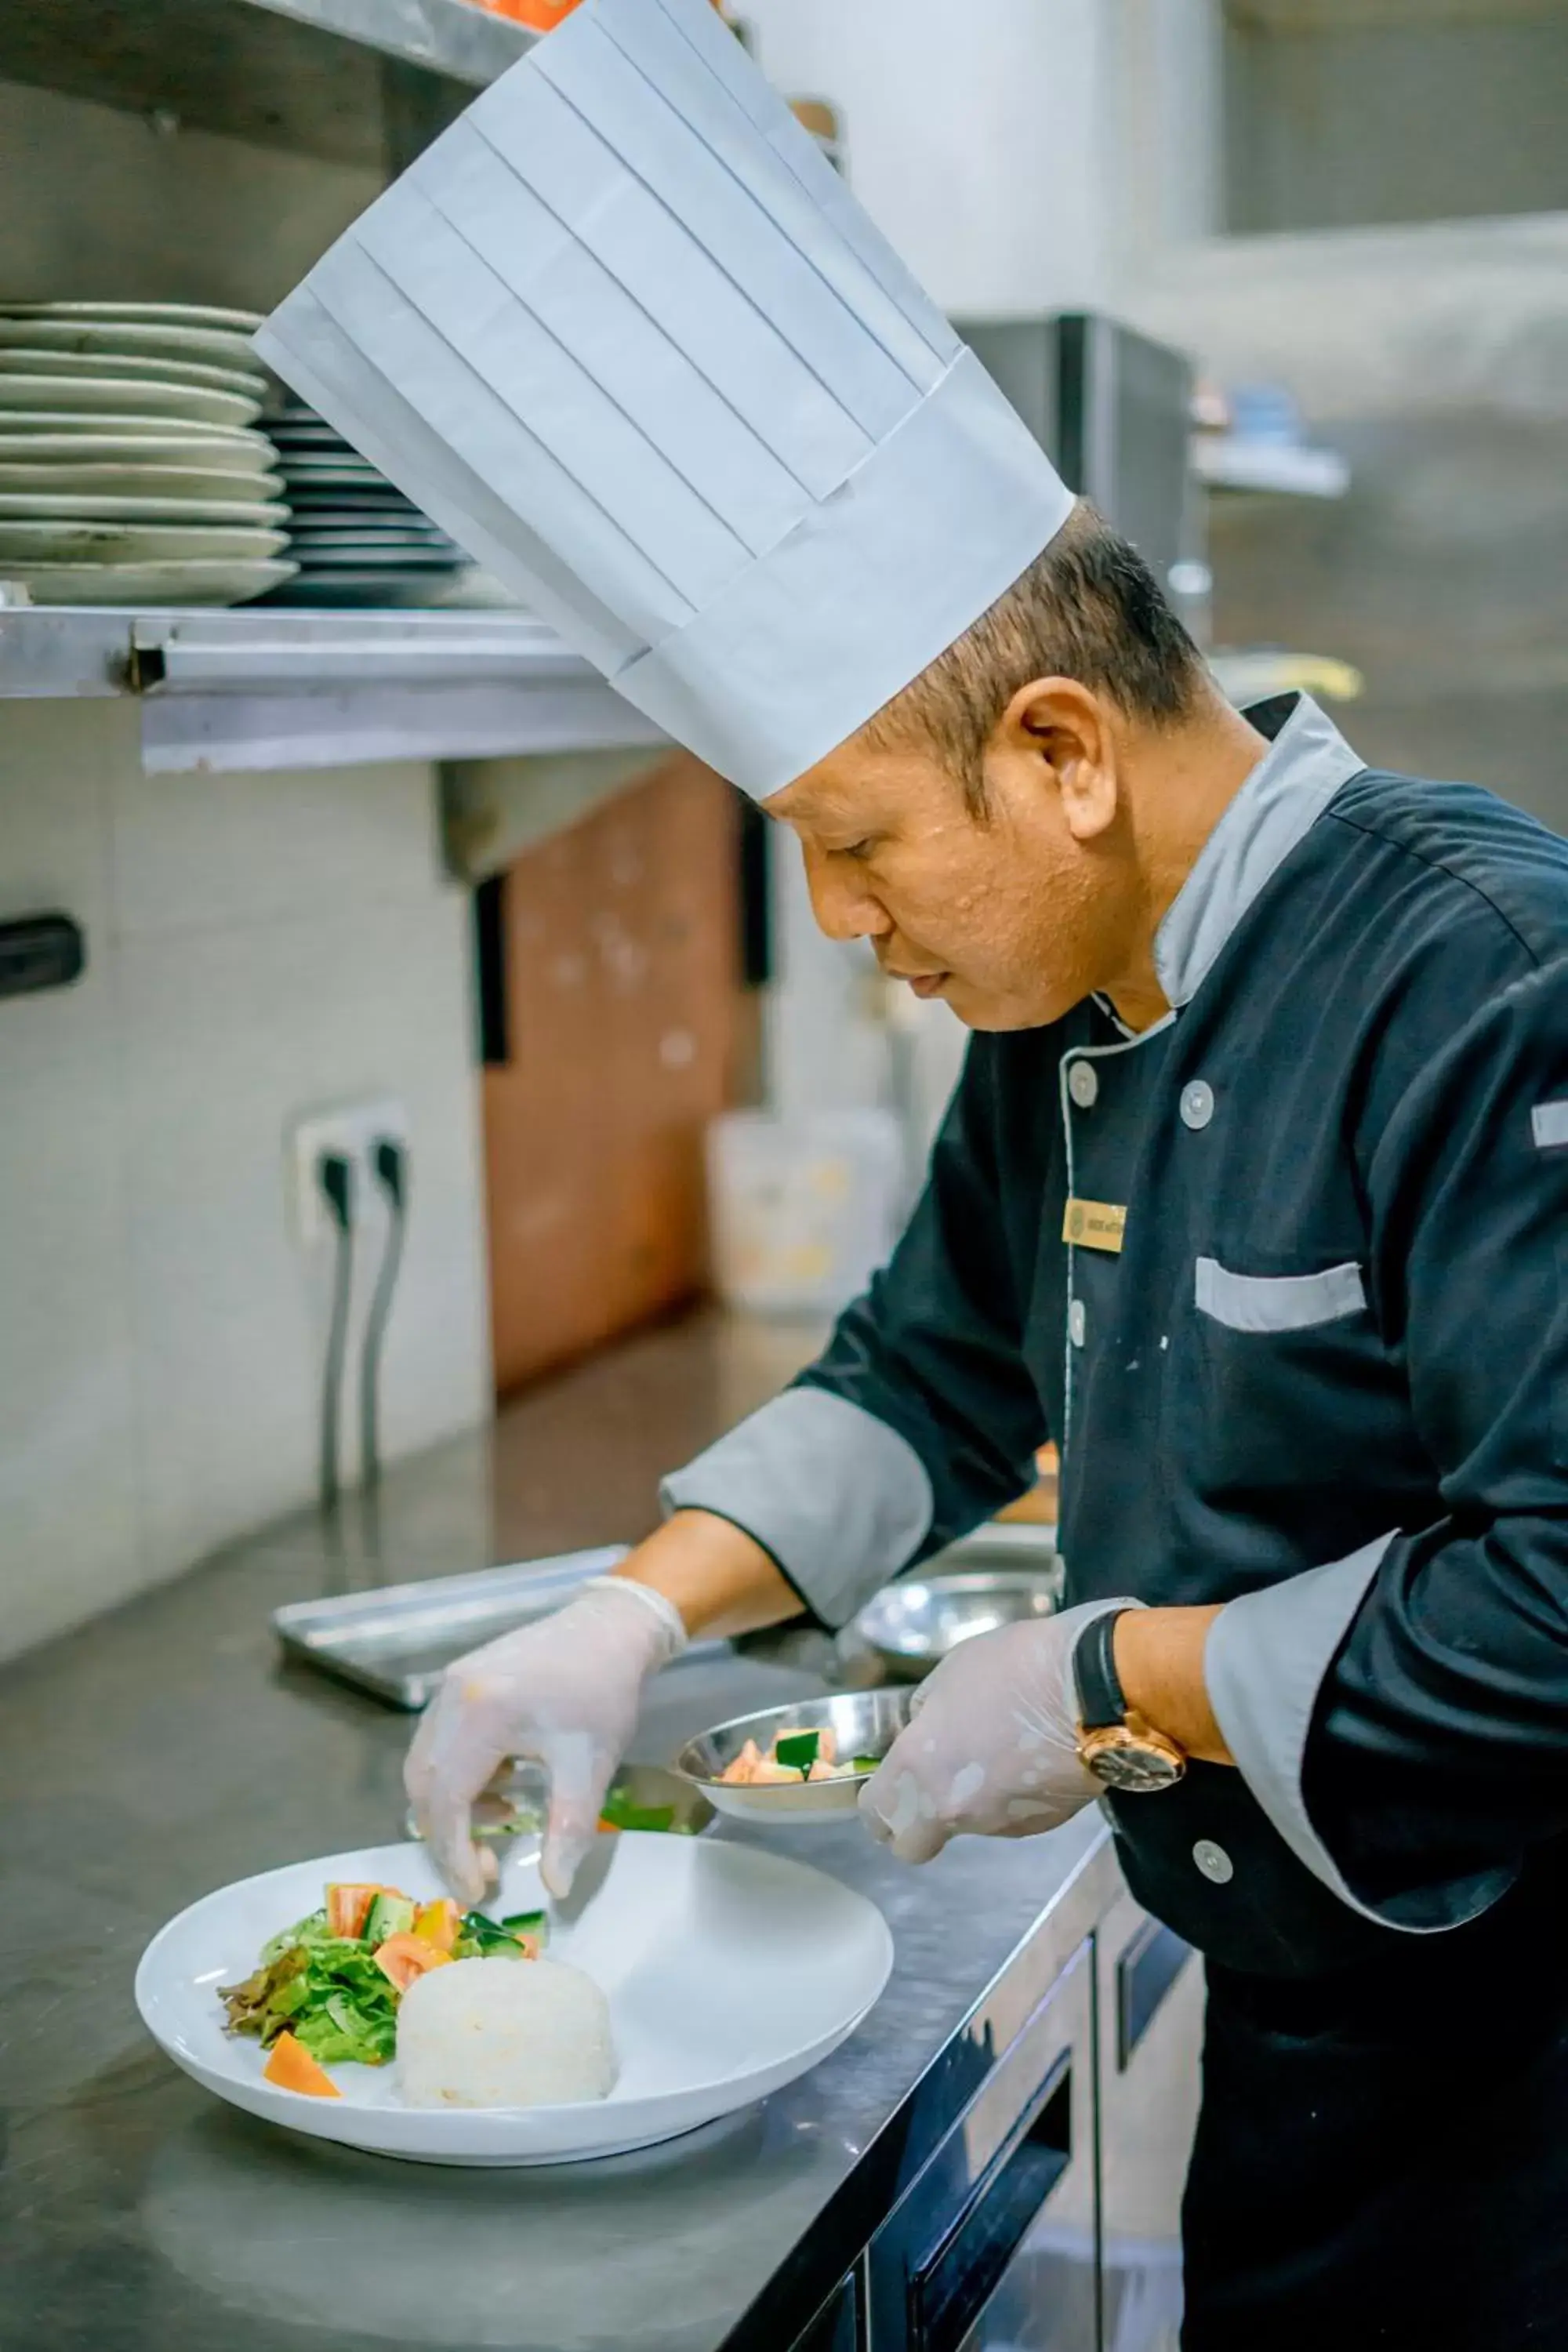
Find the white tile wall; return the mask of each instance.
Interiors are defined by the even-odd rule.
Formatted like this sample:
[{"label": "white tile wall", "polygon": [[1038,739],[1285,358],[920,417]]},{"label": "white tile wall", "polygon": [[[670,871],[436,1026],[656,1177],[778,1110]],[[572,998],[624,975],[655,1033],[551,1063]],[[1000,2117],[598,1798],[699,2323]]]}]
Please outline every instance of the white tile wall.
[{"label": "white tile wall", "polygon": [[[299,1111],[336,1100],[395,1094],[409,1108],[414,1167],[408,1249],[385,1357],[383,1425],[388,1459],[475,1423],[489,1411],[488,1339],[467,902],[438,866],[431,772],[414,764],[296,775],[149,780],[140,772],[133,707],[110,704],[0,706],[0,914],[64,907],[89,932],[89,975],[74,991],[0,1005],[0,1654],[16,1650],[181,1569],[216,1544],[311,1496],[328,1262],[297,1247],[287,1216],[282,1139]],[[363,1253],[355,1311],[363,1312],[380,1234]]]},{"label": "white tile wall", "polygon": [[[141,1573],[132,1352],[124,1265],[125,1207],[115,994],[110,970],[95,963],[74,991],[0,1004],[0,1651],[19,1648],[132,1586]],[[40,705],[0,705],[0,919],[59,908],[75,914],[91,938],[104,935],[111,903],[107,812],[112,741],[105,707],[87,705],[67,744]]]}]

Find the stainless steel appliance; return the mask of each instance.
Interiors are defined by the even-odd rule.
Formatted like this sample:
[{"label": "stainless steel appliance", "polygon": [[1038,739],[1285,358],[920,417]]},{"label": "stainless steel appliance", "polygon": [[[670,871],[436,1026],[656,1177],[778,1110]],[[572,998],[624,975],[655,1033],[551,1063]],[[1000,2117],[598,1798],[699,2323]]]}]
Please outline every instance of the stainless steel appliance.
[{"label": "stainless steel appliance", "polygon": [[1051,457],[1069,487],[1087,498],[1138,548],[1202,642],[1206,635],[1205,503],[1193,476],[1190,455],[1193,368],[1186,355],[1100,314],[1079,312],[1026,320],[953,322]]}]

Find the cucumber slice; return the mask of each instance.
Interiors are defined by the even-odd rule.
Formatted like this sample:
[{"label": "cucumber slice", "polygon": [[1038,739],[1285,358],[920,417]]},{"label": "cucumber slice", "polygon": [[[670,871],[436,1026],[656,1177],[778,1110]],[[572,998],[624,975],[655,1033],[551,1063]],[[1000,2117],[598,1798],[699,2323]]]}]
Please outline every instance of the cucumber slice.
[{"label": "cucumber slice", "polygon": [[362,1931],[362,1939],[374,1950],[393,1936],[412,1932],[416,1907],[411,1901],[398,1895],[378,1893],[371,1904]]},{"label": "cucumber slice", "polygon": [[803,1778],[807,1777],[817,1759],[820,1745],[820,1733],[816,1731],[780,1736],[775,1744],[774,1756],[778,1764],[787,1769],[799,1770]]},{"label": "cucumber slice", "polygon": [[465,1915],[460,1927],[457,1952],[458,1958],[497,1957],[523,1958],[522,1949],[514,1934],[485,1915],[472,1911]]}]

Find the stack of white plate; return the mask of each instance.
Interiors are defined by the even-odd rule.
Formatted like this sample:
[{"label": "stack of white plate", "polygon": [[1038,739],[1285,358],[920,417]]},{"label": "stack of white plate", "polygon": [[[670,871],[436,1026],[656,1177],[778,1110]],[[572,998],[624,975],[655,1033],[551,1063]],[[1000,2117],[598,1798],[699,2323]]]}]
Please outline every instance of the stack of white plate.
[{"label": "stack of white plate", "polygon": [[439,604],[471,566],[460,548],[309,406],[292,399],[267,420],[293,517],[289,551],[300,570],[276,601],[295,604],[410,607]]},{"label": "stack of white plate", "polygon": [[268,385],[248,340],[259,319],[249,313],[186,304],[61,301],[0,304],[0,581],[23,583],[37,604],[234,605],[288,580],[288,510],[270,442],[255,426]]}]

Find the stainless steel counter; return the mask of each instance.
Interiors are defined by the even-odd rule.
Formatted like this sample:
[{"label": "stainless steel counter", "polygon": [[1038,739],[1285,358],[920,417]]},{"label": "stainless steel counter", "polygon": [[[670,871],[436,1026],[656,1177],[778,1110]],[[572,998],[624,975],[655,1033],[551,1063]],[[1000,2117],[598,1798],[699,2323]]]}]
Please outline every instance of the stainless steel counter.
[{"label": "stainless steel counter", "polygon": [[[130,1995],[137,1953],[163,1919],[215,1885],[309,1854],[350,1848],[396,1833],[406,1720],[275,1658],[267,1613],[283,1600],[635,1536],[648,1518],[653,1476],[772,1390],[796,1343],[704,1322],[652,1335],[536,1394],[481,1437],[456,1442],[389,1476],[377,1512],[329,1530],[309,1517],[284,1525],[11,1669],[0,1682],[1,2042],[5,2137],[0,2183],[0,2343],[13,2352],[259,2352],[259,2347],[518,2347],[546,2352],[712,2352],[726,2343],[784,2351],[921,2158],[921,2112],[982,2079],[1114,1895],[1114,1867],[1095,1816],[1051,1838],[1014,1844],[966,1842],[919,1874],[891,1864],[853,1825],[770,1840],[860,1886],[885,1909],[897,1940],[897,1968],[885,2000],[843,2052],[768,2105],[662,2151],[547,2174],[449,2173],[395,2165],[288,2137],[221,2106],[176,2073],[142,2032]],[[637,1747],[651,1759],[720,1714],[817,1686],[807,1640],[773,1654],[679,1667],[658,1685]]]}]

